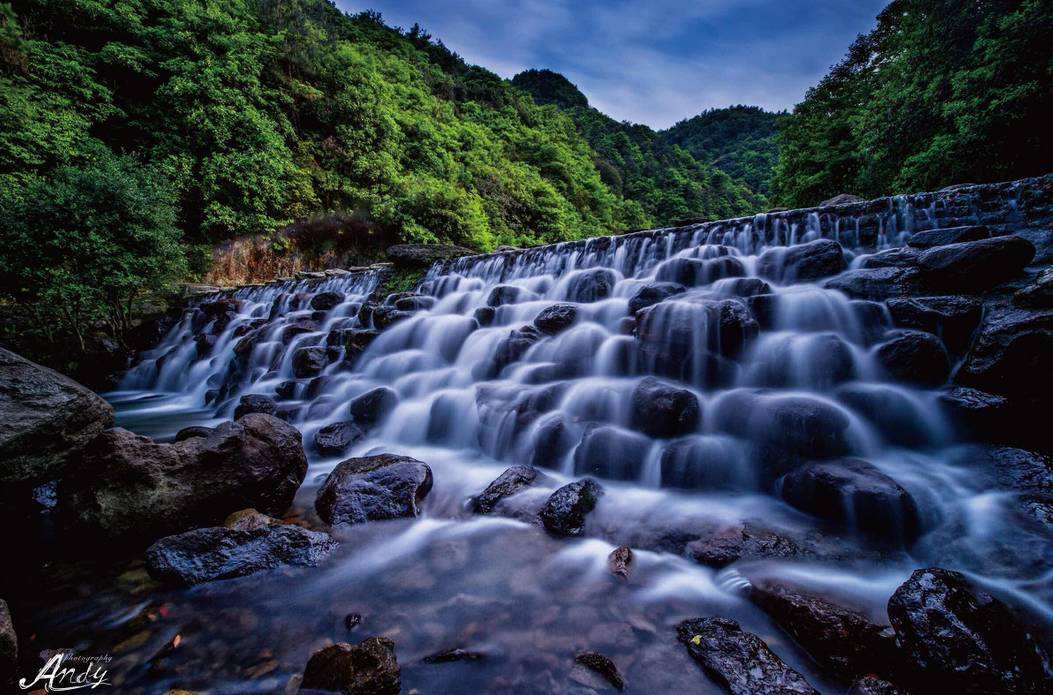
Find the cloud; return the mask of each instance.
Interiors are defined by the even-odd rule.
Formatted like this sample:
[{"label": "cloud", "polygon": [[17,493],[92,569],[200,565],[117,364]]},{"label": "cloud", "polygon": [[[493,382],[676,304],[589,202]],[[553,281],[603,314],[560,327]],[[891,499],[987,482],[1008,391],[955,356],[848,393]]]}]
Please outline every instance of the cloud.
[{"label": "cloud", "polygon": [[616,118],[663,128],[708,108],[744,103],[775,110],[791,108],[845,51],[856,35],[869,29],[886,0],[698,0],[690,3],[671,0],[429,0],[338,0],[346,11],[379,10],[388,22],[407,27],[417,22],[467,60],[509,77],[526,68],[548,68],[561,72],[581,88],[595,107]]}]

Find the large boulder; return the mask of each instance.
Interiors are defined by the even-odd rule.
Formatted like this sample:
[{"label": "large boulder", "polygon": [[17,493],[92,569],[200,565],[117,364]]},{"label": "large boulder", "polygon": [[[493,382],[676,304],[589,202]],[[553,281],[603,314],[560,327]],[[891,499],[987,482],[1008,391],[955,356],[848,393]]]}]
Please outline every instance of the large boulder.
[{"label": "large boulder", "polygon": [[328,362],[327,351],[325,347],[319,346],[311,346],[299,348],[294,352],[292,360],[292,367],[294,375],[298,378],[312,377],[317,375],[324,369]]},{"label": "large boulder", "polygon": [[237,420],[246,415],[254,413],[260,413],[270,415],[275,415],[277,410],[277,404],[274,399],[266,395],[254,394],[250,394],[241,397],[234,411],[234,419]]},{"label": "large boulder", "polygon": [[400,669],[397,662],[394,642],[384,637],[371,637],[354,646],[347,643],[337,643],[315,652],[309,659],[304,671],[301,687],[305,689],[340,692],[346,695],[398,695],[401,688]]},{"label": "large boulder", "polygon": [[389,247],[386,252],[388,259],[398,267],[426,269],[437,261],[448,260],[477,253],[471,249],[451,245],[429,244],[400,244]]},{"label": "large boulder", "polygon": [[113,410],[109,404],[89,390],[63,375],[22,358],[16,354],[0,348],[0,483],[31,485],[60,477],[67,462],[104,430],[113,424]]},{"label": "large boulder", "polygon": [[1037,275],[1033,282],[1015,293],[1012,301],[1019,306],[1040,309],[1053,309],[1053,267],[1045,269]]},{"label": "large boulder", "polygon": [[705,259],[695,258],[675,258],[665,261],[656,269],[655,277],[657,281],[691,287],[708,285],[720,279],[742,277],[746,275],[746,271],[742,261],[737,258],[729,256]]},{"label": "large boulder", "polygon": [[1014,613],[1002,601],[976,588],[960,573],[939,568],[915,570],[909,580],[896,589],[888,603],[888,614],[901,650],[920,673],[918,692],[954,691],[964,693],[1050,693],[1053,682],[1047,670],[1048,657]]},{"label": "large boulder", "polygon": [[982,225],[971,225],[929,230],[915,233],[908,239],[907,244],[912,247],[919,248],[926,248],[979,240],[990,237],[990,233],[987,227]]},{"label": "large boulder", "polygon": [[949,375],[951,366],[949,356],[941,340],[936,336],[926,332],[910,330],[902,330],[896,332],[885,342],[874,349],[874,356],[877,362],[889,376],[897,380],[924,386],[939,386],[945,383]]},{"label": "large boulder", "polygon": [[367,429],[375,425],[382,420],[395,408],[399,401],[398,396],[395,391],[387,387],[379,386],[368,391],[352,399],[348,407],[349,413],[354,422]]},{"label": "large boulder", "polygon": [[539,476],[538,470],[530,466],[517,465],[509,468],[487,486],[483,492],[471,498],[469,502],[469,509],[476,514],[489,514],[501,500],[516,494],[525,488],[533,485]]},{"label": "large boulder", "polygon": [[918,264],[927,286],[951,292],[981,292],[994,287],[1018,275],[1034,258],[1036,250],[1030,242],[1018,236],[1010,235],[929,248],[918,256]]},{"label": "large boulder", "polygon": [[431,490],[433,481],[431,469],[428,465],[413,458],[388,454],[349,459],[338,464],[326,478],[316,497],[315,507],[322,519],[331,526],[418,516],[420,504]]},{"label": "large boulder", "polygon": [[310,301],[309,305],[311,309],[318,311],[328,311],[334,308],[345,300],[343,293],[335,291],[323,291],[313,296]]},{"label": "large boulder", "polygon": [[827,239],[818,239],[813,241],[794,246],[768,249],[757,259],[757,275],[778,282],[805,282],[835,275],[845,270],[847,266],[842,247],[838,242]]},{"label": "large boulder", "polygon": [[838,677],[848,681],[876,672],[886,675],[896,670],[894,666],[896,647],[891,629],[886,625],[877,625],[861,612],[781,582],[760,580],[751,582],[749,598],[763,610],[822,666]]},{"label": "large boulder", "polygon": [[897,297],[921,294],[925,291],[918,270],[914,268],[886,267],[862,268],[849,270],[825,281],[824,287],[842,292],[851,298],[858,299],[881,300]]},{"label": "large boulder", "polygon": [[898,326],[905,328],[926,331],[940,337],[950,351],[959,354],[968,347],[974,331],[979,324],[982,314],[981,302],[973,298],[960,296],[937,297],[895,298],[887,301],[887,306],[893,322]]},{"label": "large boulder", "polygon": [[637,384],[632,393],[631,400],[631,421],[634,428],[653,437],[675,437],[692,432],[699,426],[701,415],[701,408],[697,397],[692,392],[660,381],[652,377],[646,377]]},{"label": "large boulder", "polygon": [[189,585],[244,576],[285,566],[317,566],[336,548],[337,543],[325,533],[311,531],[296,525],[275,523],[267,517],[257,514],[261,519],[252,524],[246,517],[239,517],[236,522],[243,528],[217,527],[200,528],[160,539],[146,550],[146,566],[152,577],[161,581],[185,585]]},{"label": "large boulder", "polygon": [[324,426],[315,433],[314,442],[316,450],[323,456],[334,456],[342,454],[354,443],[365,436],[365,432],[354,421],[341,421]]},{"label": "large boulder", "polygon": [[578,311],[575,306],[567,304],[555,304],[544,309],[536,316],[533,323],[539,330],[548,335],[555,335],[565,330],[575,323],[577,319]]},{"label": "large boulder", "polygon": [[919,251],[910,247],[900,246],[886,249],[860,257],[858,267],[864,269],[893,268],[916,268]]},{"label": "large boulder", "polygon": [[566,299],[570,301],[586,303],[602,300],[612,295],[617,279],[615,272],[606,268],[594,268],[573,273],[566,281]]},{"label": "large boulder", "polygon": [[539,517],[546,530],[557,536],[584,536],[584,528],[587,515],[592,512],[600,498],[604,493],[603,488],[593,480],[587,478],[566,485],[556,490],[547,500],[539,513]]},{"label": "large boulder", "polygon": [[994,308],[988,312],[955,378],[957,383],[999,395],[1028,399],[1037,399],[1039,403],[1049,403],[1049,384],[1053,383],[1053,310],[1033,311],[1010,306]]},{"label": "large boulder", "polygon": [[641,287],[629,300],[628,309],[630,314],[634,314],[641,309],[658,303],[686,291],[683,285],[671,282],[652,282]]},{"label": "large boulder", "polygon": [[235,422],[224,423],[207,435],[165,445],[117,427],[98,436],[67,472],[58,489],[58,509],[65,522],[77,530],[99,534],[110,540],[145,541],[222,521],[229,513],[249,506],[268,514],[282,514],[290,505],[294,495],[306,475],[307,465],[299,432],[289,424],[266,414],[250,414]]},{"label": "large boulder", "polygon": [[687,648],[689,654],[703,669],[707,676],[732,695],[752,695],[766,693],[818,695],[818,691],[811,687],[802,675],[787,665],[756,635],[743,631],[738,623],[731,619],[711,617],[683,621],[677,627],[678,640]]},{"label": "large boulder", "polygon": [[916,503],[909,493],[894,480],[865,460],[851,459],[807,464],[790,472],[781,481],[781,496],[791,505],[810,514],[892,541],[910,542],[918,535],[919,519]]}]

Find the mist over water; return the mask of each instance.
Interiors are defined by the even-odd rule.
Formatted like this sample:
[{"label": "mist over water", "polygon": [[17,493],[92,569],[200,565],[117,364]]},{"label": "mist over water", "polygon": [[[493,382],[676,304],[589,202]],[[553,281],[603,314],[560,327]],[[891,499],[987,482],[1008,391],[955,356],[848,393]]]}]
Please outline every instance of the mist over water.
[{"label": "mist over water", "polygon": [[[899,244],[918,223],[892,209],[875,229],[835,216],[794,224],[765,218],[650,232],[441,263],[430,269],[415,298],[388,296],[377,309],[367,303],[381,280],[376,273],[242,289],[232,293],[237,315],[225,325],[194,308],[108,397],[118,409],[118,425],[162,439],[191,424],[214,424],[232,417],[241,396],[278,396],[278,414],[301,430],[311,466],[297,502],[309,512],[319,481],[342,459],[381,452],[410,455],[432,466],[435,484],[419,519],[338,530],[344,546],[335,558],[290,580],[263,578],[227,582],[205,590],[235,605],[266,605],[276,628],[360,597],[377,616],[372,627],[394,630],[401,662],[457,646],[491,650],[502,657],[490,665],[446,671],[462,685],[486,674],[529,668],[543,631],[563,648],[583,648],[603,639],[588,630],[630,616],[631,648],[615,639],[605,650],[629,649],[642,655],[626,669],[633,691],[679,688],[670,671],[693,669],[672,639],[670,626],[685,616],[723,615],[740,620],[821,689],[829,685],[741,594],[752,578],[781,578],[852,603],[883,621],[887,597],[916,567],[936,563],[960,569],[1002,592],[1018,594],[1049,620],[1049,583],[1038,542],[1017,522],[1010,497],[962,462],[969,450],[939,406],[934,390],[896,382],[883,372],[872,351],[892,327],[884,305],[856,300],[797,277],[786,255],[799,244],[823,238],[839,241],[849,266],[877,250]],[[917,519],[866,519],[830,523],[797,510],[781,499],[788,459],[810,461],[862,458],[903,487],[916,503]],[[679,555],[671,538],[703,535],[740,524],[759,524],[794,538],[813,539],[822,550],[805,559],[744,561],[716,571]],[[584,475],[597,479],[606,490],[587,525],[589,539],[556,541],[530,525],[537,509],[554,489]],[[349,402],[380,387],[393,390],[398,402],[367,434],[340,456],[323,456],[312,444],[319,429],[349,419]],[[472,517],[464,503],[513,463],[542,467],[545,479],[511,499],[499,516]],[[699,407],[677,423],[655,418],[640,395],[656,383],[692,394]],[[620,542],[641,549],[629,584],[616,586],[606,571],[606,555]],[[405,682],[437,683],[445,676],[409,669]],[[315,373],[297,364],[308,347],[323,364]],[[443,619],[422,619],[427,606],[451,606]],[[709,686],[692,671],[691,688]]]}]

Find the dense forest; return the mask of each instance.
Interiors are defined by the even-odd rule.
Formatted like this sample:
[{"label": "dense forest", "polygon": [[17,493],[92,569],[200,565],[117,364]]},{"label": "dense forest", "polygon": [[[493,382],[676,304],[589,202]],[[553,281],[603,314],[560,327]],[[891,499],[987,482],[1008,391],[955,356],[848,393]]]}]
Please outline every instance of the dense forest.
[{"label": "dense forest", "polygon": [[1005,180],[1050,172],[1053,167],[1053,6],[1049,0],[893,0],[878,17],[875,29],[855,41],[844,58],[808,94],[782,126],[774,191],[779,203],[792,206],[810,205],[841,191],[870,196],[937,188],[952,183]]}]

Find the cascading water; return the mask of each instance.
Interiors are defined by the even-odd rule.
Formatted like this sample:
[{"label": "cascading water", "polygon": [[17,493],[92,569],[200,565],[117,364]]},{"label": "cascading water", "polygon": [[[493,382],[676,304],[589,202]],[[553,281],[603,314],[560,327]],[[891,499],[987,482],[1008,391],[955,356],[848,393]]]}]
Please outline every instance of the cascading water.
[{"label": "cascading water", "polygon": [[[874,348],[893,327],[884,306],[823,289],[791,251],[817,239],[835,238],[846,248],[841,264],[886,245],[902,243],[894,208],[876,226],[814,213],[800,223],[761,215],[751,220],[648,232],[438,263],[414,293],[370,298],[381,278],[376,273],[239,290],[197,303],[110,396],[122,425],[157,437],[172,436],[180,427],[229,419],[242,397],[256,394],[276,398],[276,413],[301,429],[312,466],[300,497],[308,508],[319,479],[344,458],[383,451],[414,456],[433,467],[436,484],[420,519],[354,530],[353,550],[267,597],[231,587],[224,596],[234,605],[266,606],[274,629],[313,638],[307,627],[288,628],[322,601],[374,611],[374,632],[390,631],[406,658],[472,643],[500,656],[497,664],[455,678],[487,688],[503,675],[555,668],[539,655],[549,649],[599,648],[643,655],[630,670],[629,684],[638,692],[707,687],[700,679],[671,675],[685,664],[664,633],[668,620],[686,615],[728,615],[761,633],[817,687],[826,688],[822,677],[741,597],[742,565],[718,571],[682,558],[684,540],[720,529],[761,525],[796,540],[802,551],[746,563],[750,576],[784,577],[853,600],[879,614],[892,589],[916,567],[930,561],[958,567],[1033,602],[1047,618],[1048,579],[1036,575],[1025,538],[1002,494],[957,461],[961,447],[932,390],[893,381],[874,360]],[[787,473],[804,461],[837,462],[862,459],[850,472],[901,486],[912,502],[861,519],[850,498],[841,510],[822,509]],[[589,521],[591,540],[555,541],[529,526],[539,505],[554,488],[582,475],[597,478],[607,490]],[[463,504],[512,463],[541,467],[548,478],[512,498],[502,516],[471,517]],[[319,429],[352,419],[350,403],[383,393],[386,414],[340,454],[322,455],[313,445]],[[632,586],[608,589],[604,558],[618,542],[642,548]],[[612,591],[617,607],[596,595]],[[424,555],[431,569],[414,569]]]}]

